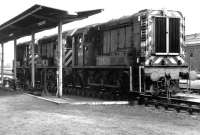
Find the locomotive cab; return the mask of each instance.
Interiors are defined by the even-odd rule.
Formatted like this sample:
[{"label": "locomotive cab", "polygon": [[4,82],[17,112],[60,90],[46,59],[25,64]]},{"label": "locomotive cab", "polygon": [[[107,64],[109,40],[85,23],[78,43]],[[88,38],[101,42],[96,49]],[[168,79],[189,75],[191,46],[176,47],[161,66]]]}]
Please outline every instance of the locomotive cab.
[{"label": "locomotive cab", "polygon": [[98,42],[99,38],[98,36],[99,32],[92,26],[87,26],[89,27],[79,29],[75,32],[73,36],[74,40],[74,61],[74,66],[78,67],[85,66],[95,66],[96,64],[96,57],[100,51],[99,50],[99,44]]}]

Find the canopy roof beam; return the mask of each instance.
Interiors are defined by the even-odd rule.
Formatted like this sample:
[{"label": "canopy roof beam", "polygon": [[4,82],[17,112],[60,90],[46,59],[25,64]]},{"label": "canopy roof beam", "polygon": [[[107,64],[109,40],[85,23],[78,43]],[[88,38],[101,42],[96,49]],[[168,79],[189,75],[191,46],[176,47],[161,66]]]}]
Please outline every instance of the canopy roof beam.
[{"label": "canopy roof beam", "polygon": [[30,16],[32,16],[39,19],[50,21],[50,22],[57,23],[57,21],[56,20],[49,17],[47,17],[40,15],[33,14]]},{"label": "canopy roof beam", "polygon": [[1,27],[0,26],[0,30],[2,30],[17,22],[24,19],[25,18],[40,10],[43,8],[40,6],[39,7],[32,11],[28,13],[23,16],[20,17],[13,21],[9,20],[11,21],[9,24],[9,22],[5,25]]}]

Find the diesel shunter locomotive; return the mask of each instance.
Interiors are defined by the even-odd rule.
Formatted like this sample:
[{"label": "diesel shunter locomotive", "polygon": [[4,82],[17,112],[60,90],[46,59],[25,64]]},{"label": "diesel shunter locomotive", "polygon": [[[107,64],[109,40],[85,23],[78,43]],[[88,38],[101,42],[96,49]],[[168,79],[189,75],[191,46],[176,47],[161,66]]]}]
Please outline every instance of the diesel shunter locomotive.
[{"label": "diesel shunter locomotive", "polygon": [[[64,32],[63,37],[63,90],[64,94],[73,94],[85,96],[101,97],[110,99],[117,98],[127,98],[129,94],[136,92],[137,93],[155,94],[160,95],[179,90],[179,79],[185,75],[188,69],[183,57],[184,57],[183,47],[185,40],[185,28],[183,15],[179,11],[163,10],[143,10],[130,16],[126,16],[118,19],[109,21],[105,23],[90,25],[85,27]],[[56,93],[56,75],[58,60],[57,35],[41,38],[35,46],[36,54],[35,62],[36,68],[36,78],[37,88],[40,89],[47,90],[52,93]],[[17,46],[18,53],[17,62],[18,60],[17,77],[20,82],[28,82],[23,80],[30,80],[30,64],[28,61],[30,60],[29,43],[24,43]]]}]

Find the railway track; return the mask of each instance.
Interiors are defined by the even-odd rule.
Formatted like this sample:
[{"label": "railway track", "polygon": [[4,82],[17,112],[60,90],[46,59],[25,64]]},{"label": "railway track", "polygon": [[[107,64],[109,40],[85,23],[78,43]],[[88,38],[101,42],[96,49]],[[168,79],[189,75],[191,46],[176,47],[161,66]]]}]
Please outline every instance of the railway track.
[{"label": "railway track", "polygon": [[137,101],[139,105],[152,106],[153,106],[158,109],[161,107],[162,107],[166,110],[173,109],[178,113],[182,112],[182,111],[186,112],[184,111],[188,112],[188,114],[192,115],[194,113],[200,113],[200,102],[189,101],[185,99],[174,98],[170,98],[158,96],[154,96],[142,94],[138,94],[137,92],[137,96],[131,101],[130,100],[130,104],[132,104],[136,101]]},{"label": "railway track", "polygon": [[70,87],[66,94],[81,96],[91,97],[96,98],[102,98],[108,100],[129,100],[131,106],[132,105],[133,105],[136,101],[138,105],[153,106],[158,109],[161,107],[162,107],[166,110],[173,109],[178,113],[183,112],[181,111],[187,112],[191,115],[194,113],[200,113],[200,102],[190,101],[187,99],[171,97],[170,98],[162,96],[154,96],[146,94],[142,94],[137,92],[132,92],[128,98],[120,97],[120,95],[116,93],[115,92],[112,96],[111,93],[103,93],[99,92],[99,94],[95,93],[95,90],[92,94],[92,91],[86,92],[81,90],[81,88],[76,88]]},{"label": "railway track", "polygon": [[189,99],[185,98],[177,97],[173,97],[155,96],[149,94],[145,94],[137,92],[132,92],[127,95],[120,96],[120,93],[114,92],[116,93],[110,92],[112,91],[106,92],[102,90],[96,90],[92,89],[89,87],[84,88],[84,89],[80,86],[77,85],[76,87],[71,85],[66,86],[63,91],[65,95],[73,95],[87,97],[98,98],[108,100],[128,100],[130,105],[138,104],[141,105],[150,106],[152,107],[153,106],[158,109],[162,107],[163,108],[166,110],[174,109],[177,113],[179,113],[184,111],[191,115],[195,113],[200,113],[200,100],[198,101],[190,101]]}]

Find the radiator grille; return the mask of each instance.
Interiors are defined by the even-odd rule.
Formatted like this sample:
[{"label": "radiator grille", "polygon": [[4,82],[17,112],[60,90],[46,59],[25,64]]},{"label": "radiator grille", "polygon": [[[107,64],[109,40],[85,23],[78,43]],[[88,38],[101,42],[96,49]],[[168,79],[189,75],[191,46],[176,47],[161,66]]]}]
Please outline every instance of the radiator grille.
[{"label": "radiator grille", "polygon": [[166,18],[156,17],[155,20],[155,51],[161,53],[167,52],[166,51]]},{"label": "radiator grille", "polygon": [[172,53],[179,53],[180,51],[180,19],[178,18],[170,18],[169,21],[169,52]]}]

